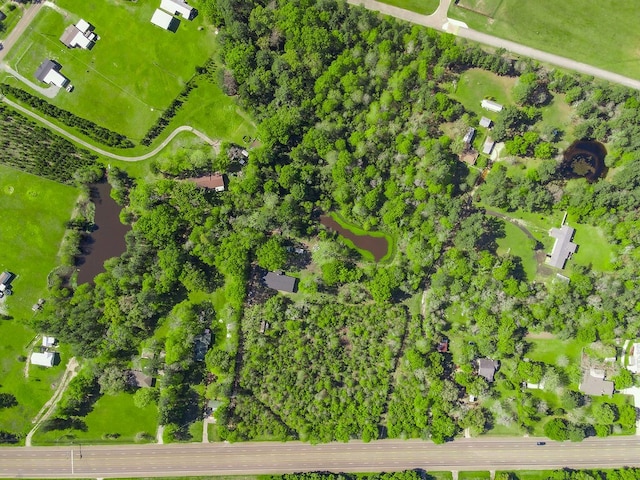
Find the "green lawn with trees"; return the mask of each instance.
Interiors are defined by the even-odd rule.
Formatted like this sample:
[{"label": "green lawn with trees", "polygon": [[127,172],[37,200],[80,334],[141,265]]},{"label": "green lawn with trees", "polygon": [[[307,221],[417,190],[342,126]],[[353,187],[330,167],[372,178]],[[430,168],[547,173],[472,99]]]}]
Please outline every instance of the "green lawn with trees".
[{"label": "green lawn with trees", "polygon": [[[192,21],[182,20],[175,34],[154,26],[149,20],[156,6],[149,2],[132,2],[122,5],[94,0],[81,3],[63,0],[55,4],[70,13],[66,16],[51,8],[45,6],[29,28],[14,47],[7,58],[8,63],[20,73],[35,82],[34,74],[39,64],[46,58],[51,58],[63,65],[62,72],[75,87],[72,93],[61,91],[51,102],[80,116],[139,141],[161,113],[179,93],[185,83],[196,73],[195,68],[204,64],[216,51],[216,39],[210,27],[203,28],[202,16]],[[99,39],[92,50],[68,49],[60,43],[59,38],[67,25],[82,17],[95,26]],[[12,85],[27,88],[14,79],[10,81]]]},{"label": "green lawn with trees", "polygon": [[580,0],[572,0],[560,3],[549,0],[543,0],[535,3],[525,1],[515,2],[503,1],[490,17],[462,8],[453,3],[449,10],[449,17],[465,21],[471,28],[582,62],[634,78],[640,78],[640,66],[635,60],[637,54],[635,46],[640,38],[635,26],[633,5],[622,0],[596,4],[588,9],[584,9]]},{"label": "green lawn with trees", "polygon": [[3,318],[0,322],[0,348],[2,352],[0,371],[1,382],[0,393],[8,392],[16,396],[17,406],[0,410],[0,423],[2,429],[25,435],[31,426],[31,420],[51,394],[51,385],[61,376],[68,358],[62,358],[62,364],[48,370],[41,367],[30,367],[28,380],[24,378],[25,361],[29,345],[37,332],[28,327],[27,320],[35,315],[31,308],[39,298],[47,298],[47,279],[49,274],[59,263],[58,252],[65,228],[80,192],[77,188],[64,185],[0,165],[0,206],[3,211],[4,222],[0,234],[0,239],[6,247],[0,262],[0,271],[9,271],[17,275],[12,284],[14,294],[3,298],[1,306]]},{"label": "green lawn with trees", "polygon": [[[592,399],[577,391],[581,365],[576,360],[577,344],[594,364],[616,354],[616,339],[634,337],[640,325],[637,308],[640,213],[634,200],[640,195],[640,92],[597,82],[456,42],[455,38],[340,3],[321,0],[303,5],[281,1],[266,6],[251,0],[200,0],[200,19],[220,28],[220,84],[255,122],[257,141],[245,156],[245,143],[221,143],[219,151],[182,140],[130,177],[115,166],[108,173],[123,221],[132,225],[125,254],[110,260],[93,284],[67,285],[64,277],[54,277],[46,305],[29,323],[60,338],[85,363],[43,433],[65,435],[70,428],[130,437],[149,430],[147,413],[155,409],[167,441],[198,441],[206,406],[215,404],[216,440],[302,440],[313,442],[387,437],[429,439],[440,444],[463,434],[541,434],[560,440],[631,433],[635,416],[626,396]],[[548,266],[544,282],[534,280],[520,233],[485,211],[492,208],[525,225],[548,252],[552,243],[546,233],[568,212],[571,224],[590,226],[614,246],[618,256],[602,269],[571,260],[562,282]],[[504,156],[484,174],[476,189],[469,184],[470,168],[458,159],[456,140],[446,133],[472,119],[481,97],[472,98],[471,85],[463,86],[464,103],[450,88],[468,72],[510,101],[495,118],[491,136],[504,143]],[[339,212],[345,225],[383,232],[395,241],[393,262],[368,262],[319,224],[322,212]],[[605,142],[610,172],[605,180],[569,180],[560,165],[563,145],[570,135]],[[127,372],[135,367],[157,375],[157,387],[133,392],[133,405],[141,410],[128,431],[108,431],[90,415],[129,402],[132,389]],[[11,148],[0,156],[3,161],[27,158],[19,133],[29,133],[41,152],[56,139],[5,114],[3,128]],[[89,177],[94,159],[70,149],[67,163],[43,162],[35,166],[63,181]],[[267,270],[281,270],[299,279],[298,292],[269,288],[263,280]],[[186,179],[216,171],[225,173],[226,191],[202,189]],[[477,374],[480,357],[500,361],[492,382]],[[607,367],[618,389],[633,384],[634,378],[615,365]],[[565,104],[545,121],[544,112],[558,100]],[[554,355],[553,348],[566,347],[567,355]]]}]

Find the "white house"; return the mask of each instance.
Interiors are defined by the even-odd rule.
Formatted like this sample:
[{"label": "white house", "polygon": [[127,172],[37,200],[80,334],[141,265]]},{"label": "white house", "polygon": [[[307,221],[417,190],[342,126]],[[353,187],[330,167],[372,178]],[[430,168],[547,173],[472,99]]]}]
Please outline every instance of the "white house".
[{"label": "white house", "polygon": [[43,335],[42,340],[42,346],[45,347],[53,347],[56,341],[55,337]]},{"label": "white house", "polygon": [[80,32],[84,34],[86,34],[91,31],[91,26],[88,22],[83,19],[80,19],[75,25]]},{"label": "white house", "polygon": [[70,83],[69,79],[60,73],[62,66],[53,60],[47,59],[38,67],[35,75],[37,79],[45,83],[63,88],[66,88]]},{"label": "white house", "polygon": [[47,367],[53,367],[55,358],[55,353],[47,351],[43,353],[36,352],[32,353],[31,358],[31,364],[36,365]]},{"label": "white house", "polygon": [[166,30],[170,30],[175,20],[173,16],[160,9],[156,9],[151,19],[151,23],[162,28]]},{"label": "white house", "polygon": [[161,0],[160,8],[165,11],[173,15],[179,15],[188,20],[193,19],[194,9],[188,5],[185,1],[181,0]]},{"label": "white house", "polygon": [[499,112],[503,109],[502,105],[496,102],[491,100],[483,99],[481,103],[482,108],[494,112]]}]

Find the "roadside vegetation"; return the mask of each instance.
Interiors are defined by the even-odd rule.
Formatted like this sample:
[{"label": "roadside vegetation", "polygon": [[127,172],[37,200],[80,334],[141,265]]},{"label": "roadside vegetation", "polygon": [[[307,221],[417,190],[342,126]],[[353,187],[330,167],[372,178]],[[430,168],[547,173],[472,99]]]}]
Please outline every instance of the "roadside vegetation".
[{"label": "roadside vegetation", "polygon": [[464,21],[471,28],[569,58],[627,76],[640,79],[640,66],[632,60],[636,55],[635,47],[640,39],[633,16],[635,10],[632,4],[621,0],[606,3],[602,2],[584,9],[581,0],[572,0],[559,3],[552,0],[542,0],[538,2],[512,2],[500,0],[462,0],[452,3],[448,13],[450,17]]}]

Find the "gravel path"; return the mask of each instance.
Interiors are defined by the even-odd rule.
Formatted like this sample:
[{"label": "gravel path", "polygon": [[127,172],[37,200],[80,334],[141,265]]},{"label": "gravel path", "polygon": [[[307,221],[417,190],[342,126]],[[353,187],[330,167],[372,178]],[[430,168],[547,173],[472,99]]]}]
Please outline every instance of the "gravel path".
[{"label": "gravel path", "polygon": [[12,101],[5,97],[1,97],[1,101],[9,105],[13,108],[19,111],[45,125],[50,129],[94,152],[107,158],[129,162],[135,162],[148,159],[156,155],[170,143],[176,136],[182,132],[190,132],[197,136],[217,150],[220,145],[220,141],[211,139],[203,133],[196,129],[190,126],[179,126],[159,145],[151,151],[145,154],[137,156],[127,156],[115,154],[94,146],[61,128],[38,114],[31,111]]}]

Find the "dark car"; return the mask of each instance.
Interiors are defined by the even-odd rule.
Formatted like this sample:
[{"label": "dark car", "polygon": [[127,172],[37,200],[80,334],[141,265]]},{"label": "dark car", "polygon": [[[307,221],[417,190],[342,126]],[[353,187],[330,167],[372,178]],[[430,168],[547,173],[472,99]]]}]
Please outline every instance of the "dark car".
[{"label": "dark car", "polygon": [[546,442],[540,441],[536,443],[536,445],[541,446],[546,445]]}]

